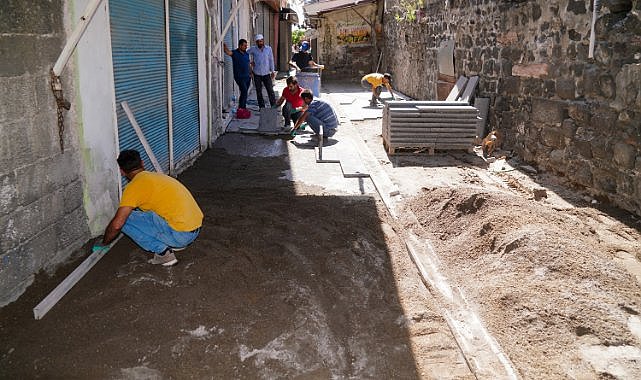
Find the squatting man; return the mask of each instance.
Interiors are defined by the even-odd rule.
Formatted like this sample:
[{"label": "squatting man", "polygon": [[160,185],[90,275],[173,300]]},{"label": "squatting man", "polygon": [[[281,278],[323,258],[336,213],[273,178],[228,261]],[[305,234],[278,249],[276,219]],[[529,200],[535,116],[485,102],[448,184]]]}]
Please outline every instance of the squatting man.
[{"label": "squatting man", "polygon": [[118,208],[114,216],[106,228],[101,242],[94,245],[93,252],[103,249],[122,232],[130,238],[144,250],[154,253],[153,258],[147,261],[151,264],[159,264],[165,266],[171,266],[177,263],[175,252],[183,249],[194,241],[198,235],[202,226],[203,214],[189,190],[177,180],[164,174],[145,171],[139,152],[135,150],[124,150],[119,154],[117,161],[122,175],[128,179],[129,183],[125,188]]}]

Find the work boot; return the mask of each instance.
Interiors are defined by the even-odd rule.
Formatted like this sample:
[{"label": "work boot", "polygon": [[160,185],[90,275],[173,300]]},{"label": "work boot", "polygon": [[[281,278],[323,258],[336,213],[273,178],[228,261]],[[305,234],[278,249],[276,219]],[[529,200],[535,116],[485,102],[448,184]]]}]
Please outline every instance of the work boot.
[{"label": "work boot", "polygon": [[175,256],[173,250],[168,248],[161,254],[154,254],[154,257],[147,262],[154,265],[170,266],[175,265],[178,261]]}]

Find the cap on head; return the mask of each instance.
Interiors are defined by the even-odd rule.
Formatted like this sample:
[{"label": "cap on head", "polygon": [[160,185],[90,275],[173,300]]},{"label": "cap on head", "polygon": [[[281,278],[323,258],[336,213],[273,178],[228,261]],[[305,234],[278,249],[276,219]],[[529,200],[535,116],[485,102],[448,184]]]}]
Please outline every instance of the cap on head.
[{"label": "cap on head", "polygon": [[257,34],[255,37],[255,41],[264,40],[264,36],[261,34]]},{"label": "cap on head", "polygon": [[306,51],[309,50],[310,47],[309,42],[305,41],[304,40],[301,44],[301,49],[302,51]]}]

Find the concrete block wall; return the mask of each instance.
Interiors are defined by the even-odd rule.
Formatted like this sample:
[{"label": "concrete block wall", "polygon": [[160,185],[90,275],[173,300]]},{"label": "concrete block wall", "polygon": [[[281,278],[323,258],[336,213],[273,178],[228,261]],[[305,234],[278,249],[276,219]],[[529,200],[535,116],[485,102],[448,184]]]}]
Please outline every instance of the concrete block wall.
[{"label": "concrete block wall", "polygon": [[588,57],[593,4],[590,0],[450,1],[425,0],[419,1],[392,0],[387,4],[384,22],[386,41],[385,65],[393,74],[395,88],[418,99],[436,99],[437,49],[442,41],[452,38],[455,42],[454,60],[456,75],[480,75],[478,95],[491,98],[489,126],[503,131],[506,137],[506,146],[527,161],[565,176],[578,186],[641,216],[641,0],[603,0],[595,28],[596,40],[593,58]]},{"label": "concrete block wall", "polygon": [[[50,89],[49,72],[62,49],[65,37],[63,0],[40,1],[36,0],[4,0],[0,9],[0,108],[0,307],[15,300],[33,280],[35,274],[42,270],[51,270],[64,261],[90,237],[83,202],[83,185],[81,180],[73,114],[66,114],[64,138],[66,151],[61,153],[54,97]],[[73,102],[73,90],[70,79],[63,83],[66,97]]]}]

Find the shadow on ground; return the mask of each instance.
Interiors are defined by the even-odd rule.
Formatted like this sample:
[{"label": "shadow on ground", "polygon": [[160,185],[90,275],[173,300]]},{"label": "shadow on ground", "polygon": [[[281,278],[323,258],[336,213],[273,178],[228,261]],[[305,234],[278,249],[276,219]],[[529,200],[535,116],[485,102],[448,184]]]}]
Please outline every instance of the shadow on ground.
[{"label": "shadow on ground", "polygon": [[[41,276],[18,301],[0,309],[0,378],[277,378],[419,378],[403,318],[389,256],[375,200],[368,196],[323,196],[318,188],[298,186],[282,177],[290,167],[287,155],[259,156],[238,145],[227,153],[224,136],[189,169],[178,178],[191,189],[206,215],[201,235],[193,245],[178,255],[179,263],[170,269],[146,264],[147,255],[125,237],[40,321],[33,320],[32,308],[80,262],[71,263],[52,277]],[[268,145],[277,140],[263,139]]]}]

